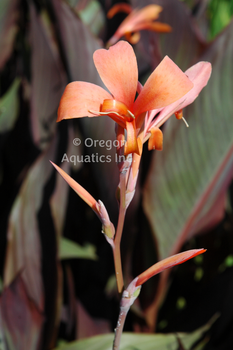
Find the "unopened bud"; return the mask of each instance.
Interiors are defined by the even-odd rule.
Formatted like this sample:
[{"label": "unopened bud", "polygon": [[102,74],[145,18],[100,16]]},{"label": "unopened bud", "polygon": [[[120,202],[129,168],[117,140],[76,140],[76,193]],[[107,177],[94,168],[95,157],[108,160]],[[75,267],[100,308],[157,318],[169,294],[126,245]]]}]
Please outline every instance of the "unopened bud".
[{"label": "unopened bud", "polygon": [[155,127],[150,130],[151,134],[151,135],[148,142],[148,150],[160,150],[160,152],[163,148],[163,134],[161,130],[157,127]]},{"label": "unopened bud", "polygon": [[99,216],[102,223],[102,230],[105,235],[110,239],[113,239],[115,234],[115,230],[114,226],[110,220],[106,209],[102,201],[98,199],[98,203],[96,205],[97,211],[98,209]]},{"label": "unopened bud", "polygon": [[128,310],[134,302],[139,295],[140,294],[141,286],[136,286],[137,278],[130,283],[126,290],[123,291],[122,297],[120,305],[121,310],[125,311],[129,311]]}]

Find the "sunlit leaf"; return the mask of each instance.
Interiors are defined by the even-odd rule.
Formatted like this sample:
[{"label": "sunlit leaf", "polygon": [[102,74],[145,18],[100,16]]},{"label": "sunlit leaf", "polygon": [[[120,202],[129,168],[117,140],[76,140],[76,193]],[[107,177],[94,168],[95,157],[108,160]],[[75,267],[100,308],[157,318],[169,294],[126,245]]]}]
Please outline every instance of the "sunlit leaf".
[{"label": "sunlit leaf", "polygon": [[[202,336],[211,326],[215,319],[214,318],[204,326],[193,332],[188,334],[181,333],[173,334],[141,334],[123,333],[121,340],[120,348],[125,350],[129,350],[135,348],[138,350],[177,350],[178,346],[178,342],[177,338],[178,336],[183,345],[185,350],[189,350]],[[101,335],[67,344],[62,345],[55,350],[82,350],[86,349],[91,350],[111,350],[114,336],[113,334],[109,334],[105,335]]]},{"label": "sunlit leaf", "polygon": [[104,14],[101,6],[99,2],[95,0],[92,0],[85,8],[78,12],[79,15],[81,19],[89,28],[92,33],[96,36],[100,35],[104,28],[105,20]]},{"label": "sunlit leaf", "polygon": [[15,123],[16,119],[18,115],[19,102],[18,101],[18,90],[20,82],[20,80],[16,78],[14,82],[9,89],[0,100],[0,133],[8,131],[12,129]]},{"label": "sunlit leaf", "polygon": [[97,258],[95,251],[95,247],[94,246],[90,244],[86,244],[85,246],[81,246],[77,243],[70,240],[66,238],[62,237],[61,239],[60,237],[60,250],[59,255],[60,259],[71,259],[75,258],[90,259],[96,260]]}]

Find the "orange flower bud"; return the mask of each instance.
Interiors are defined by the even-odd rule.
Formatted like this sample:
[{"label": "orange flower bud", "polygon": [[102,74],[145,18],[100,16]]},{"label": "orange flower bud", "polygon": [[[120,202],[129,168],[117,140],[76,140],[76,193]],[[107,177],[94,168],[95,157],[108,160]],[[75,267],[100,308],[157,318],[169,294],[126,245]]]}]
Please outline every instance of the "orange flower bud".
[{"label": "orange flower bud", "polygon": [[174,113],[177,119],[179,119],[179,120],[183,118],[183,109],[180,110]]},{"label": "orange flower bud", "polygon": [[155,127],[150,130],[151,134],[151,137],[149,138],[148,145],[148,150],[160,150],[160,152],[163,148],[163,134],[161,130],[157,127]]}]

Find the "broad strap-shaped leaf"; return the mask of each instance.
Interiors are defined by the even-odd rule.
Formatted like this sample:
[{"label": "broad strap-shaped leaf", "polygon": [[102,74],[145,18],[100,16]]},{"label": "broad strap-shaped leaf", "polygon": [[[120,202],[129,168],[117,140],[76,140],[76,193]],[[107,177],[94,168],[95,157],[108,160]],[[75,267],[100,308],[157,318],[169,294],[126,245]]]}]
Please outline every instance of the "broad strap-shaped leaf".
[{"label": "broad strap-shaped leaf", "polygon": [[76,333],[76,339],[81,339],[93,337],[93,336],[103,334],[109,333],[111,332],[111,328],[110,321],[102,318],[97,318],[90,315],[84,307],[79,300],[76,303],[77,320]]},{"label": "broad strap-shaped leaf", "polygon": [[88,28],[78,17],[64,1],[58,0],[52,0],[52,2],[57,20],[59,25],[63,48],[65,53],[71,80],[74,81],[85,81],[101,85],[101,81],[93,62],[93,54],[96,49],[100,48],[100,43],[90,32]]},{"label": "broad strap-shaped leaf", "polygon": [[[27,348],[33,350],[39,350],[40,343],[44,318],[43,314],[39,311],[35,303],[28,295],[27,288],[21,275],[19,273],[9,286],[4,289],[0,299],[0,315],[4,339],[7,345],[7,349],[16,350],[23,350]],[[1,341],[1,347],[5,345]]]},{"label": "broad strap-shaped leaf", "polygon": [[[161,334],[143,334],[123,333],[122,336],[120,349],[130,349],[134,348],[138,350],[177,350],[179,344],[177,339],[178,337],[185,349],[190,349],[202,336],[211,326],[215,320],[215,317],[202,327],[191,333]],[[112,349],[112,345],[114,334],[107,334],[89,338],[63,345],[55,349],[56,350],[108,350]]]},{"label": "broad strap-shaped leaf", "polygon": [[[84,133],[82,141],[82,145],[86,146],[91,158],[92,154],[95,159],[90,161],[93,167],[93,175],[96,181],[99,185],[100,193],[100,197],[109,211],[109,206],[117,205],[115,198],[115,192],[118,182],[118,171],[115,156],[116,147],[112,145],[115,138],[115,124],[108,116],[102,116],[98,118],[83,118],[79,121],[82,123]],[[75,80],[87,81],[105,88],[94,65],[93,58],[93,52],[101,47],[100,42],[92,36],[88,29],[73,12],[66,3],[60,0],[52,0],[59,25],[61,29],[61,35],[72,82]],[[98,141],[94,144],[95,140],[105,140],[105,146],[99,146]],[[111,208],[109,213],[111,217]]]},{"label": "broad strap-shaped leaf", "polygon": [[[164,151],[160,153],[154,153],[150,170],[144,191],[144,208],[157,239],[160,257],[163,258],[179,251],[181,245],[204,225],[203,220],[210,226],[210,220],[209,213],[215,209],[219,199],[226,190],[232,178],[233,162],[233,138],[232,127],[233,116],[232,92],[233,71],[232,67],[233,53],[232,35],[233,23],[217,39],[209,48],[202,59],[213,63],[213,72],[209,83],[194,103],[185,110],[185,116],[191,128],[187,129],[183,123],[179,122],[174,118],[167,123],[164,132]],[[219,52],[225,53],[219,56]],[[199,219],[202,221],[201,227]]]},{"label": "broad strap-shaped leaf", "polygon": [[44,310],[44,293],[42,277],[41,273],[42,265],[41,246],[38,220],[37,216],[42,204],[43,196],[43,189],[51,174],[53,169],[48,160],[55,157],[54,155],[57,142],[54,140],[47,152],[41,155],[32,166],[29,170],[27,175],[22,185],[19,193],[14,202],[9,219],[9,223],[7,235],[7,247],[5,264],[4,269],[4,287],[9,286],[19,272],[22,272],[22,277],[26,287],[28,296],[34,301],[39,310]]},{"label": "broad strap-shaped leaf", "polygon": [[31,124],[33,139],[36,145],[41,149],[45,149],[51,141],[52,138],[55,132],[56,124],[57,110],[61,96],[67,82],[64,73],[56,47],[47,33],[41,17],[40,18],[32,4],[30,4],[30,29],[32,50],[31,63],[32,84],[30,105],[31,103]]}]

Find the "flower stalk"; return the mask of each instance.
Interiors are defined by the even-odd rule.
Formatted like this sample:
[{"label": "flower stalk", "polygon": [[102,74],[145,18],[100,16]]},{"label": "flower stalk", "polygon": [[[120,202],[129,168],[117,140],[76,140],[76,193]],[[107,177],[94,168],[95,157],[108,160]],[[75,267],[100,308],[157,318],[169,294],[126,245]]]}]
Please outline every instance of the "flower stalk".
[{"label": "flower stalk", "polygon": [[[167,55],[149,77],[143,87],[138,81],[138,71],[136,57],[130,44],[124,41],[120,41],[107,50],[103,49],[95,51],[93,57],[96,68],[107,89],[98,86],[90,83],[79,81],[68,84],[61,99],[58,111],[58,121],[74,118],[93,117],[109,117],[116,122],[116,138],[119,142],[117,152],[119,175],[119,185],[117,191],[117,199],[119,203],[119,213],[116,231],[110,220],[106,209],[101,201],[96,201],[88,192],[61,169],[52,163],[57,170],[82,199],[92,208],[102,222],[102,229],[106,239],[112,247],[118,292],[122,297],[120,305],[120,312],[113,345],[113,350],[118,350],[126,316],[131,306],[140,293],[141,285],[154,275],[205,252],[205,249],[192,250],[178,254],[163,260],[154,265],[135,278],[124,291],[124,278],[123,277],[120,246],[126,211],[134,196],[139,171],[139,167],[144,143],[149,139],[148,146],[149,150],[162,150],[163,144],[163,134],[159,127],[174,113],[178,119],[183,119],[183,108],[192,103],[207,83],[211,73],[211,65],[207,62],[200,62],[189,69],[184,73],[179,68]],[[151,5],[145,9],[132,11],[123,25],[131,25],[132,32],[139,31],[143,29],[158,29],[158,22],[154,22],[162,8]],[[130,30],[123,32],[123,28],[114,38],[118,40],[122,33],[133,40]],[[130,12],[129,5],[121,7],[126,12]],[[112,11],[112,15],[119,11],[119,6]],[[165,25],[159,24],[161,29],[165,29]]]}]

